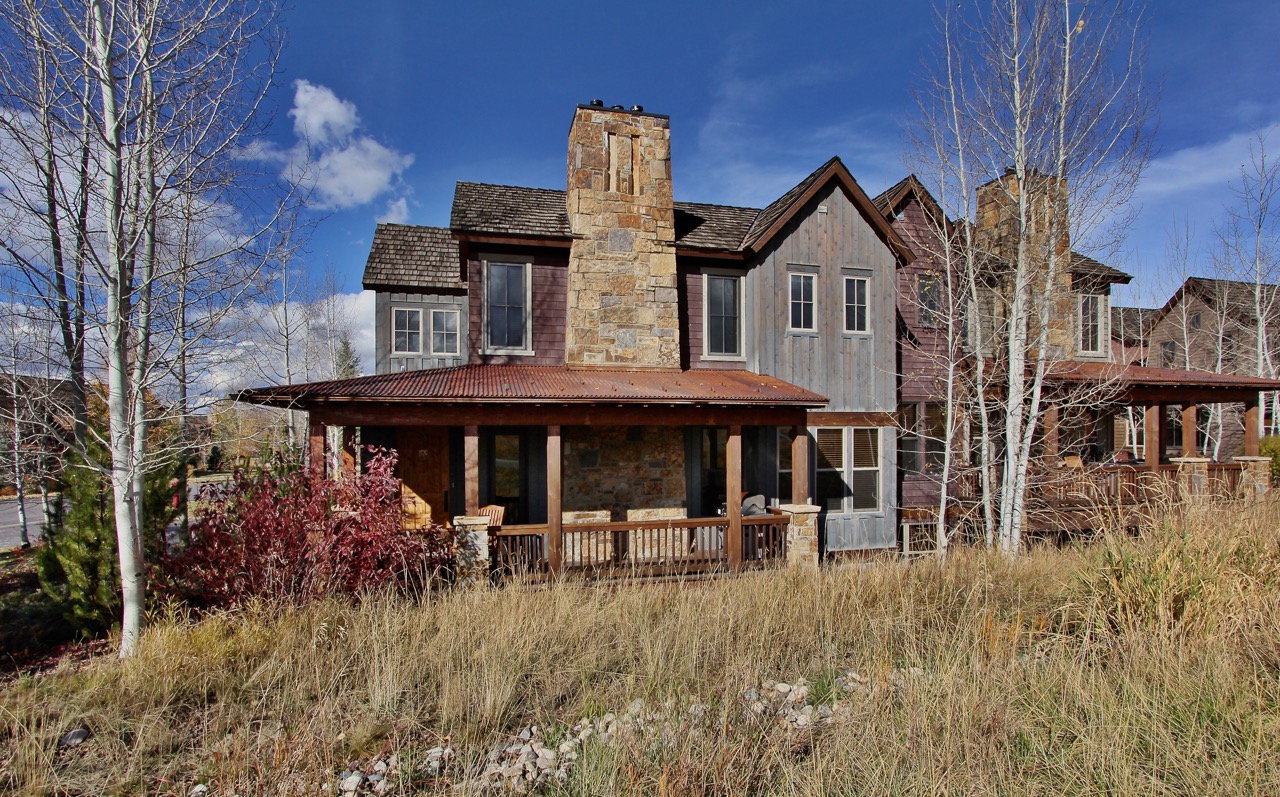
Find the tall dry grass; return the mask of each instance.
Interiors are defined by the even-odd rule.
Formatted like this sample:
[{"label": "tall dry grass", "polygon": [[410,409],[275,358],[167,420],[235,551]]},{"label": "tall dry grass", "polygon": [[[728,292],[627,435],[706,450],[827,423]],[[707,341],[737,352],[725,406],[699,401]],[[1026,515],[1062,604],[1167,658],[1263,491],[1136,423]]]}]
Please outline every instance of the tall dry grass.
[{"label": "tall dry grass", "polygon": [[[10,683],[0,697],[0,788],[26,794],[183,794],[199,780],[222,794],[310,794],[351,761],[397,751],[421,791],[447,788],[415,771],[415,757],[445,737],[475,759],[526,724],[552,725],[623,708],[633,702],[711,705],[707,718],[646,741],[589,743],[563,794],[1280,794],[1280,504],[1202,508],[1167,518],[1139,538],[1114,535],[1080,548],[1036,550],[1014,561],[977,551],[956,551],[944,562],[886,563],[813,574],[774,572],[704,583],[585,588],[573,585],[446,594],[417,601],[390,597],[285,610],[267,606],[192,622],[177,613],[154,621],[135,660],[106,659]],[[829,681],[831,673],[852,668],[872,676],[920,668],[902,687],[851,699],[851,720],[802,733],[747,717],[739,694],[767,679]],[[56,738],[82,723],[93,731],[88,743],[59,752]]]}]

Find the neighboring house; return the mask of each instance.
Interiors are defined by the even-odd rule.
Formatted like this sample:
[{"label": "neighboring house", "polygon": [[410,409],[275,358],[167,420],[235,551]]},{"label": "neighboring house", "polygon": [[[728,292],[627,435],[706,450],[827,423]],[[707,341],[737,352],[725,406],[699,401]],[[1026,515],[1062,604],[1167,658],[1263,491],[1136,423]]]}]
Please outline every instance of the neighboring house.
[{"label": "neighboring house", "polygon": [[[937,230],[950,228],[936,202],[913,176],[871,200],[838,158],[832,158],[764,209],[673,201],[668,117],[594,103],[577,107],[570,130],[566,190],[458,182],[448,228],[379,224],[363,282],[376,293],[377,373],[372,376],[246,391],[242,400],[310,411],[313,455],[323,453],[326,425],[361,428],[361,442],[397,449],[410,523],[443,522],[487,508],[500,522],[498,552],[549,571],[625,560],[663,566],[705,551],[705,562],[766,559],[777,522],[743,517],[744,506],[817,504],[820,547],[827,556],[894,548],[905,525],[929,522],[939,509],[944,362],[958,360],[983,313],[960,314],[961,335],[948,335]],[[1084,441],[1104,452],[1117,407],[1138,406],[1149,418],[1193,389],[1196,400],[1245,400],[1258,380],[1146,369],[1115,356],[1110,288],[1130,276],[1073,251],[1063,235],[1069,266],[1056,280],[1049,341],[1057,359],[1044,415],[1044,454]],[[988,248],[990,304],[1000,301],[1000,271],[1013,223],[1007,200],[1020,189],[1008,173],[979,189],[976,233]],[[1054,402],[1078,385],[1101,381],[1116,384],[1113,405],[1058,410]],[[963,441],[956,452],[957,469],[967,466]],[[1043,179],[1064,198],[1066,182]],[[354,463],[353,433],[342,438]],[[682,539],[653,537],[677,529]]]}]

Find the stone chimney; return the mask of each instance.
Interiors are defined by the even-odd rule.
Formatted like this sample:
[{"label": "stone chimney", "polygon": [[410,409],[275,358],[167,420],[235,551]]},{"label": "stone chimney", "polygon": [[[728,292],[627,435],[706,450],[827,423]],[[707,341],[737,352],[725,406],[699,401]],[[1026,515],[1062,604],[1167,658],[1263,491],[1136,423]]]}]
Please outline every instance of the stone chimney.
[{"label": "stone chimney", "polygon": [[668,117],[645,113],[637,106],[630,111],[594,104],[577,107],[569,134],[567,210],[573,240],[569,259],[566,358],[567,365],[680,369],[680,354],[674,224]]},{"label": "stone chimney", "polygon": [[[1032,198],[1026,211],[1032,261],[1040,271],[1033,289],[1033,297],[1049,292],[1051,310],[1048,341],[1051,356],[1068,356],[1075,350],[1073,337],[1076,309],[1072,289],[1067,180],[1031,171],[1026,176],[1026,194]],[[977,220],[976,241],[980,249],[1011,264],[1016,260],[1020,229],[1018,202],[1024,188],[1013,169],[1007,169],[1005,175],[977,188]],[[1054,236],[1053,249],[1057,257],[1056,270],[1052,287],[1047,285],[1050,236]]]}]

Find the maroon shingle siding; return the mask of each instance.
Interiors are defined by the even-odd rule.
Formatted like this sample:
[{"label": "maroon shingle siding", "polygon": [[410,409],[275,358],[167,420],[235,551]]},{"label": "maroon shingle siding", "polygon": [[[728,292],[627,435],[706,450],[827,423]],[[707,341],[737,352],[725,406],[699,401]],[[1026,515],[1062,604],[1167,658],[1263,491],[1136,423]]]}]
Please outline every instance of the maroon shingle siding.
[{"label": "maroon shingle siding", "polygon": [[468,281],[469,303],[468,335],[471,364],[514,365],[561,365],[565,360],[566,313],[568,285],[568,253],[563,250],[501,250],[495,247],[483,253],[509,257],[514,262],[532,262],[532,356],[512,355],[487,355],[483,353],[483,303],[482,262],[477,256],[468,260]]}]

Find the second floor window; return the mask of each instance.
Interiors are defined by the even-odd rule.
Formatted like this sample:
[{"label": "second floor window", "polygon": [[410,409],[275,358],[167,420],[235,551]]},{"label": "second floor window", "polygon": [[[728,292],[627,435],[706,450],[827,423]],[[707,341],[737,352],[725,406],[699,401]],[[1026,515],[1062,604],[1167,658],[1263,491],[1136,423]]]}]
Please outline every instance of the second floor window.
[{"label": "second floor window", "polygon": [[1079,352],[1084,353],[1096,354],[1102,352],[1104,323],[1103,314],[1104,303],[1102,295],[1081,295],[1079,299]]},{"label": "second floor window", "polygon": [[418,309],[409,309],[397,308],[392,311],[393,319],[392,354],[421,354],[421,321],[422,311]]},{"label": "second floor window", "polygon": [[1178,357],[1178,343],[1175,341],[1165,341],[1160,344],[1160,367],[1167,368],[1172,368],[1176,366]]},{"label": "second floor window", "polygon": [[741,277],[709,274],[706,277],[706,355],[714,357],[738,357],[742,356],[741,333]]},{"label": "second floor window", "polygon": [[919,324],[924,327],[939,327],[943,325],[942,304],[942,283],[939,277],[933,274],[920,274],[917,279],[917,290],[919,306]]},{"label": "second floor window", "polygon": [[790,285],[790,312],[789,329],[800,331],[811,331],[816,330],[814,316],[814,296],[815,274],[790,273],[789,277]]},{"label": "second floor window", "polygon": [[845,332],[864,333],[869,331],[868,297],[869,279],[864,277],[845,277],[844,282]]},{"label": "second floor window", "polygon": [[459,311],[453,310],[431,310],[431,354],[438,356],[457,356],[459,352]]},{"label": "second floor window", "polygon": [[520,351],[529,349],[528,333],[529,329],[529,268],[527,264],[495,263],[487,263],[486,274],[486,341],[488,349],[502,351]]}]

